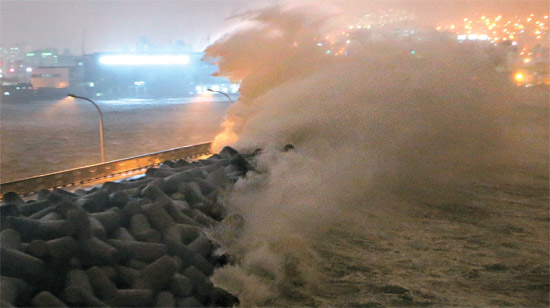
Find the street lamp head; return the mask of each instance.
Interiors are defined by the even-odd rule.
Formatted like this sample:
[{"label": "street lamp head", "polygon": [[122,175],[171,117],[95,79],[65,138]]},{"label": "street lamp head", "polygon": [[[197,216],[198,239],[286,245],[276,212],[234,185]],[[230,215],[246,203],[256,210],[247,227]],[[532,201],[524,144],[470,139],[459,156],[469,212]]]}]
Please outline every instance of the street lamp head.
[{"label": "street lamp head", "polygon": [[233,103],[233,101],[230,96],[226,93],[221,91],[215,90],[208,88],[207,91],[218,93],[223,95],[227,97],[227,99],[231,102],[229,103]]},{"label": "street lamp head", "polygon": [[72,94],[68,94],[67,97],[76,98],[76,95]]}]

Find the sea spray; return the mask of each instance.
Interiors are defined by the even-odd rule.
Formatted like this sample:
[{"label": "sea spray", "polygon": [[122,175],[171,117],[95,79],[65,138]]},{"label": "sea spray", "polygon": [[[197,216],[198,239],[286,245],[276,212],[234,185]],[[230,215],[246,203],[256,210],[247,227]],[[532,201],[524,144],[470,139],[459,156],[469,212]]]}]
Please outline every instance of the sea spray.
[{"label": "sea spray", "polygon": [[[347,15],[334,7],[310,3],[271,8],[242,15],[250,25],[222,38],[206,50],[206,55],[219,63],[219,74],[241,82],[239,101],[229,109],[223,132],[215,139],[214,149],[230,143],[241,149],[263,148],[263,153],[256,158],[256,173],[251,173],[226,200],[232,211],[244,216],[243,235],[229,247],[241,257],[236,264],[216,271],[214,281],[236,293],[244,305],[280,305],[289,297],[304,297],[293,303],[314,304],[303,294],[288,293],[290,284],[297,293],[313,288],[320,278],[310,242],[343,220],[359,213],[399,216],[416,210],[399,206],[415,199],[419,205],[433,202],[451,203],[468,199],[461,194],[460,187],[474,180],[482,168],[518,158],[509,156],[513,141],[507,131],[509,108],[513,95],[509,93],[505,77],[496,72],[494,59],[490,58],[482,47],[457,43],[454,39],[430,30],[403,37],[385,29],[371,29],[345,35],[347,28],[336,28]],[[337,56],[331,48],[341,43],[348,48]],[[284,144],[294,144],[295,151],[283,152]]]}]

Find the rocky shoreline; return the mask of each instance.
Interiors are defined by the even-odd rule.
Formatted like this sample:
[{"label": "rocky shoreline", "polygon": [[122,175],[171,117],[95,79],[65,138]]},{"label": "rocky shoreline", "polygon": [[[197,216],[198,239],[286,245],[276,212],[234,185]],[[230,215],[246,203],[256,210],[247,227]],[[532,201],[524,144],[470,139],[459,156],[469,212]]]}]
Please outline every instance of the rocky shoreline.
[{"label": "rocky shoreline", "polygon": [[167,161],[157,168],[151,168],[139,179],[105,183],[87,191],[80,189],[73,193],[62,189],[38,191],[36,200],[25,201],[13,192],[5,193],[0,211],[1,219],[0,245],[1,249],[1,307],[67,307],[166,307],[235,306],[240,302],[235,295],[213,285],[209,278],[216,268],[231,262],[232,257],[217,249],[220,245],[207,236],[208,230],[230,223],[232,227],[238,226],[239,218],[228,214],[221,201],[223,192],[231,188],[235,182],[253,168],[250,162],[255,154],[241,154],[231,147],[225,147],[220,153],[199,161],[190,162],[183,160]]}]

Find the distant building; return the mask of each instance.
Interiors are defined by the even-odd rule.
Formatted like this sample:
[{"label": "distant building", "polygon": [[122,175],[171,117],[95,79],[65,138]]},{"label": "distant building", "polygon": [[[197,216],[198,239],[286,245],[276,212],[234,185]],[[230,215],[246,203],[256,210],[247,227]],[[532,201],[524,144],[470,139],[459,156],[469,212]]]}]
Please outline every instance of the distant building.
[{"label": "distant building", "polygon": [[46,49],[30,51],[25,54],[25,62],[30,66],[57,66],[59,62],[57,49],[49,48],[51,49]]},{"label": "distant building", "polygon": [[47,88],[55,88],[59,89],[63,88],[67,88],[71,85],[70,82],[70,67],[38,67],[33,70],[31,77],[31,83],[34,89]]},{"label": "distant building", "polygon": [[21,80],[25,79],[26,73],[26,68],[24,62],[24,53],[22,49],[18,47],[0,47],[0,78],[4,82],[17,82]]},{"label": "distant building", "polygon": [[99,97],[179,97],[197,94],[197,85],[229,83],[228,79],[210,76],[216,71],[216,67],[202,61],[203,53],[95,53],[86,56],[83,62],[84,71],[83,75],[82,90],[88,95]]},{"label": "distant building", "polygon": [[217,70],[214,65],[201,61],[204,53],[191,51],[191,46],[180,40],[163,47],[152,44],[147,38],[141,37],[134,52],[127,50],[123,52],[102,52],[77,56],[71,55],[69,49],[64,49],[61,54],[54,48],[32,50],[26,52],[18,47],[0,48],[0,78],[2,86],[6,87],[8,94],[2,96],[11,98],[21,97],[20,93],[29,92],[37,99],[54,99],[62,97],[71,92],[92,97],[111,98],[128,98],[181,97],[206,93],[208,88],[236,94],[239,85],[232,84],[225,78],[211,76]]},{"label": "distant building", "polygon": [[157,47],[149,41],[148,38],[144,37],[140,37],[138,43],[137,43],[135,48],[136,52],[140,53],[144,53],[149,52],[155,49]]},{"label": "distant building", "polygon": [[71,55],[69,49],[64,49],[63,53],[61,54],[58,53],[57,49],[51,48],[49,49],[36,50],[25,53],[25,63],[29,66],[33,67],[42,66],[73,66],[77,64],[77,62],[82,60],[82,56]]}]

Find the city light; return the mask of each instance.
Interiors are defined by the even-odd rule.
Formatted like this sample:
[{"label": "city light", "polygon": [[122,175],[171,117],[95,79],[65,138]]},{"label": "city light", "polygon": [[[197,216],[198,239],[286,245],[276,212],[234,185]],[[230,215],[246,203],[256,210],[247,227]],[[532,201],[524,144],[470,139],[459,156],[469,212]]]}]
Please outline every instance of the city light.
[{"label": "city light", "polygon": [[32,73],[32,68],[31,67],[27,67],[26,70],[26,72],[30,73],[31,71]]},{"label": "city light", "polygon": [[458,26],[451,24],[436,27],[437,31],[447,31],[456,32],[458,41],[463,41],[467,39],[473,40],[467,36],[472,35],[474,38],[477,34],[477,40],[489,40],[492,42],[523,39],[540,40],[547,38],[550,29],[546,21],[548,15],[535,17],[535,14],[530,14],[528,18],[521,18],[517,16],[510,18],[504,18],[500,15],[493,19],[487,16],[483,16],[474,18],[464,18],[462,25]]},{"label": "city light", "polygon": [[520,82],[523,81],[524,77],[524,76],[521,72],[517,72],[519,73],[516,73],[514,77],[516,81]]},{"label": "city light", "polygon": [[211,94],[208,89],[215,91],[219,91],[229,93],[234,93],[232,94],[238,93],[239,88],[239,84],[229,84],[231,85],[223,84],[212,84],[210,85],[197,85],[195,88],[195,93],[199,95],[209,95]]},{"label": "city light", "polygon": [[488,40],[489,38],[489,36],[485,34],[470,34],[466,35],[464,34],[460,34],[462,35],[457,35],[457,40],[461,41],[468,40]]},{"label": "city light", "polygon": [[99,63],[106,65],[184,65],[189,63],[190,59],[188,55],[107,55],[99,58]]}]

